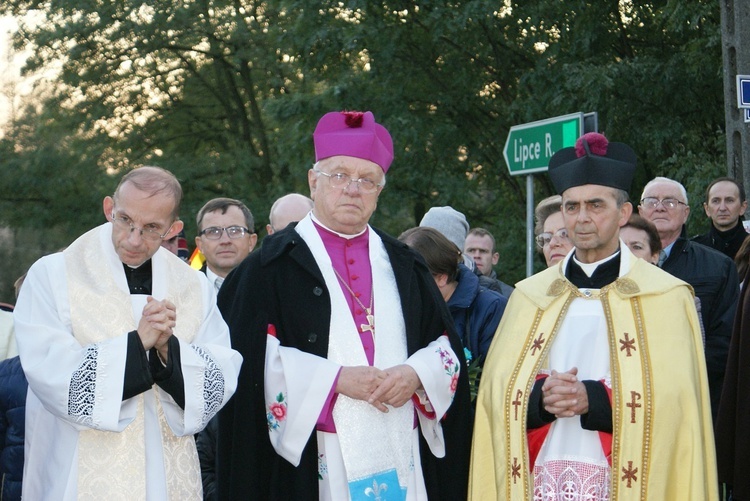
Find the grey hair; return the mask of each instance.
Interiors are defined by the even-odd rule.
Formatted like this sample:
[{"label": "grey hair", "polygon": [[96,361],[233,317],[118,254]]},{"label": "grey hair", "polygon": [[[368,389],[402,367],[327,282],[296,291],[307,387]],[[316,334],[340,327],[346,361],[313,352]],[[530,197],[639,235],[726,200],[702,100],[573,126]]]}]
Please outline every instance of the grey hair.
[{"label": "grey hair", "polygon": [[688,197],[687,192],[683,185],[677,181],[666,177],[656,177],[648,182],[644,187],[641,197],[643,199],[646,191],[650,186],[658,182],[671,183],[678,187],[681,195],[684,199],[684,204],[689,205]]}]

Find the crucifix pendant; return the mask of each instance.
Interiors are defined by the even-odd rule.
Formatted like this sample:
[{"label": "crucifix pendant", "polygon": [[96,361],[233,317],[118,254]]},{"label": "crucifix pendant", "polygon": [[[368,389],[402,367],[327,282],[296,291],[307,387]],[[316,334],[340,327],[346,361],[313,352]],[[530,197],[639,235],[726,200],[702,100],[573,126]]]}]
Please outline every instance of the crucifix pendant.
[{"label": "crucifix pendant", "polygon": [[374,315],[371,314],[369,309],[366,309],[367,314],[366,317],[368,323],[366,324],[361,324],[360,326],[362,334],[363,333],[368,330],[372,335],[374,338]]}]

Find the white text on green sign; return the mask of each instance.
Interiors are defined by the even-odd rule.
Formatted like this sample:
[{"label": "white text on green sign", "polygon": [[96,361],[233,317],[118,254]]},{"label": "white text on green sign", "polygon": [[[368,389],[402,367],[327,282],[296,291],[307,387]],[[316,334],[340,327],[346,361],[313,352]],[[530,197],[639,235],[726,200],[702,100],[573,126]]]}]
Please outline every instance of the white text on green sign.
[{"label": "white text on green sign", "polygon": [[561,148],[573,146],[582,133],[583,123],[583,113],[575,113],[567,115],[511,127],[504,151],[504,156],[511,175],[524,174],[546,171],[551,157]]}]

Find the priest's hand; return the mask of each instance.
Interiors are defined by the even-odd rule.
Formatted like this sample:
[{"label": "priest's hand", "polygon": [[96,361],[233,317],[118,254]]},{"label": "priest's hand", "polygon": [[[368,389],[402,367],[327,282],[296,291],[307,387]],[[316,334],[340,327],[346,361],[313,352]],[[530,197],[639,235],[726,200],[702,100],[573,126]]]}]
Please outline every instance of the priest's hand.
[{"label": "priest's hand", "polygon": [[550,376],[548,376],[542,386],[542,390],[543,402],[545,410],[559,418],[570,417],[588,413],[588,395],[585,387],[583,383],[577,379],[577,368],[574,367],[568,371],[560,373],[553,370]]},{"label": "priest's hand", "polygon": [[335,391],[346,396],[354,399],[368,401],[370,396],[386,378],[386,373],[378,368],[369,366],[346,366],[341,368],[337,382]]},{"label": "priest's hand", "polygon": [[160,352],[164,351],[165,353],[161,354],[164,362],[166,362],[166,349],[168,338],[172,335],[174,326],[176,325],[176,308],[171,302],[166,300],[160,301],[148,296],[146,304],[143,309],[141,318],[139,322],[137,331],[143,345],[146,350],[156,347]]},{"label": "priest's hand", "polygon": [[367,401],[383,412],[388,412],[388,408],[384,404],[390,405],[394,407],[401,407],[412,398],[416,390],[421,387],[421,382],[415,370],[410,366],[406,364],[402,364],[386,369],[387,377],[372,394]]}]

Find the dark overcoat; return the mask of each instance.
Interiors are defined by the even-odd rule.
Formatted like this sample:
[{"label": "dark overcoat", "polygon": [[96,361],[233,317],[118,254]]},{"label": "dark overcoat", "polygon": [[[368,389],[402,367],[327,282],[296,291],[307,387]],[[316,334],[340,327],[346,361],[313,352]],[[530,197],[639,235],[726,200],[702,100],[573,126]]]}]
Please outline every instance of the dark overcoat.
[{"label": "dark overcoat", "polygon": [[[230,329],[232,345],[244,358],[236,393],[219,414],[218,476],[219,498],[225,500],[248,499],[318,500],[318,465],[316,433],[311,434],[297,468],[275,453],[270,443],[264,401],[263,378],[267,325],[274,324],[280,344],[323,357],[327,357],[331,311],[330,295],[320,270],[308,246],[295,230],[291,226],[265,239],[261,248],[253,252],[228,276],[219,293],[218,305]],[[455,332],[449,312],[423,260],[404,244],[378,231],[393,267],[405,322],[407,349],[409,356],[446,332],[462,367],[466,367],[460,341]],[[471,411],[467,371],[462,369],[454,400],[442,424],[446,442],[446,457],[435,458],[420,435],[420,451],[427,492],[431,500],[454,500],[466,498],[473,418]]]},{"label": "dark overcoat", "polygon": [[719,481],[730,485],[733,489],[733,499],[738,501],[750,500],[750,424],[750,297],[748,281],[750,277],[750,272],[744,278],[744,283],[735,320],[720,405],[715,425],[716,449]]},{"label": "dark overcoat", "polygon": [[696,297],[700,300],[700,314],[705,332],[705,353],[712,413],[712,418],[716,419],[732,333],[732,328],[739,295],[739,279],[734,262],[722,253],[698,243],[680,237],[675,242],[669,256],[663,264],[662,269],[693,286]]}]

